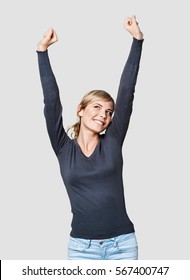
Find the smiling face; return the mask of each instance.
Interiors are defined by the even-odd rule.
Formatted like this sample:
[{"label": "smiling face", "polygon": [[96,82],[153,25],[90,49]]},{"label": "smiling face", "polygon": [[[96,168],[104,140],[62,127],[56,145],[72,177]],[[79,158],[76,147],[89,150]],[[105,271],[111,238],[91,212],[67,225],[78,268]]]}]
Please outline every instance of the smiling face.
[{"label": "smiling face", "polygon": [[93,102],[90,102],[84,109],[80,109],[80,107],[79,106],[78,114],[81,120],[80,126],[80,130],[81,129],[89,130],[95,133],[100,133],[106,129],[109,125],[110,124],[114,108],[113,102],[111,101],[97,100]]}]

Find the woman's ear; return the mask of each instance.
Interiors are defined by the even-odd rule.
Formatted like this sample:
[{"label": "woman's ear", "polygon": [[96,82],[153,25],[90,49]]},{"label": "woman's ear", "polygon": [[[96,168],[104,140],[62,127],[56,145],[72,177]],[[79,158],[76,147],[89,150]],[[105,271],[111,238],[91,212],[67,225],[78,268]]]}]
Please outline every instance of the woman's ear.
[{"label": "woman's ear", "polygon": [[81,105],[78,105],[77,112],[77,116],[82,117],[83,113],[83,109],[81,109]]}]

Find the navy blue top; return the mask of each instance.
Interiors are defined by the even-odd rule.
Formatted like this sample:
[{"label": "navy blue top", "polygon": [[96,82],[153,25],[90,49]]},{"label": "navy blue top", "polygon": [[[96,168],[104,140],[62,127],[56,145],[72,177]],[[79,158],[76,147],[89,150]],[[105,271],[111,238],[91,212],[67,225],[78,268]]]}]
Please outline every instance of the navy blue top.
[{"label": "navy blue top", "polygon": [[129,123],[131,114],[135,88],[139,67],[143,40],[133,39],[132,47],[121,77],[116,103],[115,112],[110,125],[104,134],[100,136],[100,139],[93,153],[88,157],[84,155],[76,139],[71,139],[66,133],[62,123],[62,107],[59,95],[59,91],[54,74],[53,74],[48,55],[48,51],[41,52],[37,50],[38,56],[39,68],[44,97],[44,112],[46,120],[47,128],[51,143],[59,162],[61,174],[70,200],[73,215],[71,237],[90,239],[101,239],[110,238],[122,234],[134,232],[134,226],[127,214],[125,205],[122,172],[123,166],[122,151],[122,147]]}]

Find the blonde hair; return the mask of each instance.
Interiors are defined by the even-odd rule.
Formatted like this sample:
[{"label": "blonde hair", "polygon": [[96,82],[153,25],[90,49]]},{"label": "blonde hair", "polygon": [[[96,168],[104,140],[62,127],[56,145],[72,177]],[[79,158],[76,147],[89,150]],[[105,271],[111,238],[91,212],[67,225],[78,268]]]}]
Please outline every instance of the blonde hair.
[{"label": "blonde hair", "polygon": [[109,101],[111,101],[113,104],[114,107],[115,103],[113,98],[112,98],[110,94],[103,90],[93,90],[85,94],[81,101],[79,105],[78,104],[77,115],[78,119],[76,123],[71,126],[67,129],[67,133],[72,129],[71,137],[73,138],[77,138],[79,134],[80,128],[81,118],[78,114],[80,110],[85,109],[87,105],[98,100]]}]

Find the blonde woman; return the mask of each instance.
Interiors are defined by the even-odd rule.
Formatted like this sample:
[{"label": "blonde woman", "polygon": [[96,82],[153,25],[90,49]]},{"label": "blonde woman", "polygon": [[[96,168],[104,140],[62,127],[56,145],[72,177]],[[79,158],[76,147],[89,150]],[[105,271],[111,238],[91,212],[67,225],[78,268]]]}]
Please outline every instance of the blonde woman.
[{"label": "blonde woman", "polygon": [[47,124],[47,128],[51,143],[60,165],[61,174],[70,200],[72,213],[73,213],[72,226],[68,247],[68,259],[73,260],[81,259],[100,260],[138,259],[138,248],[134,226],[127,214],[124,196],[124,189],[122,177],[123,160],[122,159],[122,147],[128,127],[131,114],[135,88],[139,67],[143,41],[143,34],[140,29],[135,16],[126,19],[124,26],[132,36],[133,40],[130,52],[121,77],[116,103],[110,95],[104,90],[92,90],[83,97],[77,109],[77,113],[79,121],[71,127],[73,130],[73,138],[70,138],[65,131],[62,121],[62,106],[60,101],[59,90],[50,63],[48,55],[48,48],[58,40],[55,30],[49,29],[37,46],[37,50],[41,82],[44,96],[44,112]]}]

